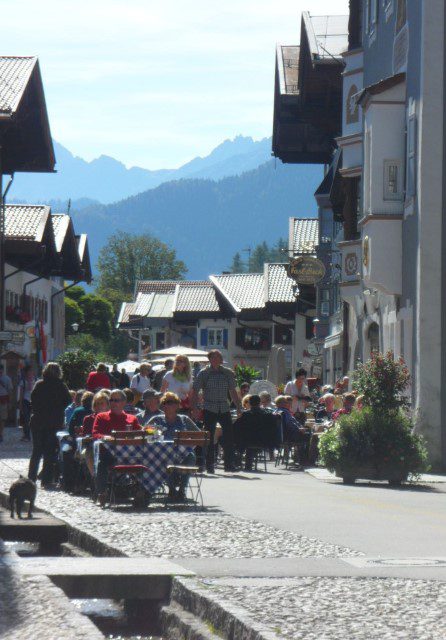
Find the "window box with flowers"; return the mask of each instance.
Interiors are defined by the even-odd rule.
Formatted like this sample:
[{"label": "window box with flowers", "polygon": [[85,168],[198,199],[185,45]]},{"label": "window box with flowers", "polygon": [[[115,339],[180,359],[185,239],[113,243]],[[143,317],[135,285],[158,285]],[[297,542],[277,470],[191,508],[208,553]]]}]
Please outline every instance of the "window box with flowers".
[{"label": "window box with flowers", "polygon": [[31,315],[27,312],[22,310],[18,307],[7,306],[5,312],[6,318],[9,322],[13,322],[19,324],[25,324],[31,321]]}]

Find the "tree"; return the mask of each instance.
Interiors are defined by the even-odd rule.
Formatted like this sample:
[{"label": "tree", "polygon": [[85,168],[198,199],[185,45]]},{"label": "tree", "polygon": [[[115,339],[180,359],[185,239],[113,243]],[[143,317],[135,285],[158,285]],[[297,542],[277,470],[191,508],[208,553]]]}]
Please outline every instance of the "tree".
[{"label": "tree", "polygon": [[72,333],[72,326],[75,322],[80,325],[84,320],[84,314],[80,305],[73,299],[69,298],[65,298],[65,330],[67,334]]},{"label": "tree", "polygon": [[233,273],[242,273],[246,271],[245,266],[245,265],[242,260],[241,256],[239,252],[238,252],[234,255],[230,271]]},{"label": "tree", "polygon": [[177,280],[184,278],[187,269],[183,261],[176,259],[176,251],[150,234],[135,235],[119,232],[110,236],[105,246],[101,249],[98,260],[98,267],[99,275],[98,292],[107,295],[110,291],[121,293],[121,300],[133,293],[136,281],[142,279],[162,280],[169,279]]},{"label": "tree", "polygon": [[86,292],[85,292],[84,288],[78,285],[76,285],[71,287],[65,291],[65,298],[69,298],[79,303],[80,298],[84,296]]},{"label": "tree", "polygon": [[82,332],[107,342],[111,336],[113,320],[113,309],[111,304],[103,297],[93,294],[87,294],[79,299],[79,305],[83,311],[84,316],[84,320],[80,328]]},{"label": "tree", "polygon": [[78,349],[76,350],[66,351],[58,357],[58,361],[61,367],[64,381],[70,389],[79,389],[84,387],[88,374],[95,363],[96,359],[95,355],[91,352]]}]

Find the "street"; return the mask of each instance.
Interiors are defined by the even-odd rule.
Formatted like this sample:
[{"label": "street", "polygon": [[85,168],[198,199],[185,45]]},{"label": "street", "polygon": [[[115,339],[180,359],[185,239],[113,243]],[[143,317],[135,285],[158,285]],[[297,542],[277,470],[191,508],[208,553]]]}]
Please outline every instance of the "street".
[{"label": "street", "polygon": [[[206,510],[202,511],[150,508],[146,513],[124,508],[102,510],[87,497],[71,496],[60,491],[38,492],[38,506],[130,556],[163,556],[198,575],[188,581],[199,592],[216,597],[223,608],[237,606],[251,621],[280,638],[381,638],[441,639],[445,637],[444,613],[446,602],[445,483],[407,485],[399,489],[359,482],[354,486],[345,486],[339,481],[331,479],[323,469],[308,473],[277,468],[269,462],[268,473],[224,473],[220,468],[215,475],[204,477],[203,488]],[[26,471],[29,445],[18,442],[18,431],[8,428],[1,456],[10,467],[2,466],[0,489],[5,492],[15,474],[10,468]]]}]

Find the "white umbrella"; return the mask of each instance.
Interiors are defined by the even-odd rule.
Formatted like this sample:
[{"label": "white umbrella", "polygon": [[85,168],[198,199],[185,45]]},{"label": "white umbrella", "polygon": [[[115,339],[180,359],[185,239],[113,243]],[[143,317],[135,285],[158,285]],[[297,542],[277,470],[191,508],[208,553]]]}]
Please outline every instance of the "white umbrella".
[{"label": "white umbrella", "polygon": [[195,349],[188,347],[178,345],[176,346],[161,350],[150,352],[152,353],[147,354],[147,359],[158,358],[165,358],[170,356],[183,355],[189,357],[189,358],[201,356],[207,359],[208,352],[206,351]]},{"label": "white umbrella", "polygon": [[[208,360],[207,356],[187,356],[190,362],[193,363],[197,362],[202,363],[208,362]],[[156,364],[157,367],[159,365],[156,363],[164,363],[164,362],[166,358],[158,358],[160,357],[152,358],[150,356],[150,361],[152,364]]]},{"label": "white umbrella", "polygon": [[117,364],[119,372],[123,367],[125,369],[127,373],[133,373],[140,365],[141,364],[137,362],[132,360],[127,360],[119,363]]}]

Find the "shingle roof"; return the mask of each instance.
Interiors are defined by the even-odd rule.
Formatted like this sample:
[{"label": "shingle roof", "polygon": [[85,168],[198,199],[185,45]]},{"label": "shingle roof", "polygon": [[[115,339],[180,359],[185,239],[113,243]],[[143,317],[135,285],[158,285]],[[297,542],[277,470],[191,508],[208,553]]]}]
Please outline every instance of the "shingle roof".
[{"label": "shingle roof", "polygon": [[138,280],[136,284],[136,294],[141,293],[149,293],[153,292],[166,293],[171,293],[175,292],[176,286],[180,283],[184,286],[209,285],[208,281],[191,281],[169,280]]},{"label": "shingle roof", "polygon": [[229,274],[214,276],[210,276],[210,279],[221,293],[236,311],[252,309],[263,309],[265,305],[265,297],[264,274],[246,273],[244,274]]},{"label": "shingle roof", "polygon": [[318,245],[319,223],[317,219],[313,218],[290,218],[290,249],[296,254],[315,254],[315,249]]},{"label": "shingle roof", "polygon": [[174,308],[174,312],[199,312],[203,313],[207,312],[212,313],[218,312],[220,309],[216,296],[213,284],[209,282],[191,282],[187,283],[182,283],[177,285],[176,298],[176,302]]},{"label": "shingle roof", "polygon": [[6,205],[5,210],[5,235],[7,239],[22,240],[37,242],[41,241],[43,233],[50,211],[50,207],[45,205]]},{"label": "shingle roof", "polygon": [[278,56],[280,80],[280,90],[282,94],[294,95],[298,95],[299,64],[300,50],[300,46],[278,45]]},{"label": "shingle roof", "polygon": [[117,322],[119,324],[124,323],[128,323],[130,318],[130,315],[132,315],[134,308],[134,303],[122,303],[120,311]]},{"label": "shingle roof", "polygon": [[313,56],[317,59],[330,61],[334,58],[340,58],[342,53],[348,49],[348,15],[314,16],[306,12],[302,14],[308,38],[310,50]]},{"label": "shingle roof", "polygon": [[70,222],[70,216],[66,214],[52,214],[51,217],[55,239],[56,247],[58,254],[62,249],[63,245]]},{"label": "shingle roof", "polygon": [[138,293],[131,315],[133,316],[153,318],[163,318],[172,317],[173,310],[174,292],[165,293],[153,292],[148,294],[142,293]]},{"label": "shingle roof", "polygon": [[267,282],[267,302],[279,302],[292,303],[296,301],[293,291],[294,281],[287,275],[287,265],[283,264],[267,264],[265,266]]},{"label": "shingle roof", "polygon": [[17,109],[31,74],[37,61],[37,57],[18,57],[0,56],[0,113],[7,114],[13,114]]}]

